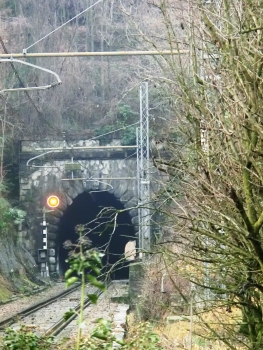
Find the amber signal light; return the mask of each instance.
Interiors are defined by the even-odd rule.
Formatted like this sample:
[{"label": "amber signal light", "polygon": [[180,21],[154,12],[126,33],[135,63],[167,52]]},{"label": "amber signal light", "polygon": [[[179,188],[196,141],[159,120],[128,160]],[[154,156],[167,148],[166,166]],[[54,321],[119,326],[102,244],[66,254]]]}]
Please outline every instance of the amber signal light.
[{"label": "amber signal light", "polygon": [[52,195],[48,197],[47,201],[47,205],[51,208],[56,208],[59,204],[59,198],[56,196]]}]

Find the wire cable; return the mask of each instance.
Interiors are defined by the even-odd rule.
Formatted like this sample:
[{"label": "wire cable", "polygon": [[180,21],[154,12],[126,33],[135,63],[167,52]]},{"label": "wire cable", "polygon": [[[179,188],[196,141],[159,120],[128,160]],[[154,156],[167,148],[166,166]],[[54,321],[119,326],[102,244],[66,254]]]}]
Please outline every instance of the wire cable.
[{"label": "wire cable", "polygon": [[26,55],[28,49],[32,48],[34,46],[52,34],[64,26],[72,21],[86,12],[95,6],[105,0],[98,0],[93,4],[91,5],[87,8],[72,18],[55,29],[41,38],[37,41],[25,49],[23,49],[23,53]]},{"label": "wire cable", "polygon": [[[21,86],[21,87],[25,88],[25,85],[21,79],[12,61],[10,61],[10,63],[15,75],[17,78]],[[32,105],[37,112],[37,113],[41,113],[40,112],[34,102],[31,97],[28,93],[27,91],[24,91],[27,97],[30,101]],[[6,53],[7,55],[8,51],[5,45],[1,36],[0,37],[0,42],[2,46],[5,53]]]},{"label": "wire cable", "polygon": [[121,130],[125,130],[125,129],[135,125],[139,124],[139,120],[138,122],[131,124],[128,125],[114,130],[108,132],[91,138],[88,141],[94,140],[99,138],[110,134]]},{"label": "wire cable", "polygon": [[[113,133],[121,130],[125,130],[125,129],[139,124],[139,120],[138,122],[131,124],[128,125],[111,131],[97,136],[95,136],[87,140],[87,142],[97,139],[99,139],[99,138]],[[73,147],[70,151],[71,156],[75,157],[74,156],[74,146],[78,144],[77,143],[72,145],[71,146],[67,140],[65,140],[67,145],[70,147]],[[76,160],[76,162],[80,164],[84,169],[87,169],[87,167],[84,167],[80,160]],[[136,152],[132,154],[123,159],[124,160],[129,158],[135,155],[136,153]]]},{"label": "wire cable", "polygon": [[[31,104],[37,113],[37,115],[42,117],[42,119],[49,127],[55,131],[58,135],[62,132],[52,126],[49,121],[45,118],[43,114],[38,108],[33,100],[27,91],[24,91],[25,94],[29,100]],[[25,85],[21,79],[19,75],[17,70],[12,62],[10,62],[10,63],[15,75],[17,78],[19,82],[21,87],[25,88]],[[8,51],[1,36],[0,37],[0,42],[2,46],[5,53],[6,53],[7,55]]]},{"label": "wire cable", "polygon": [[[9,113],[10,116],[13,116],[15,114],[20,117],[19,112],[12,107],[11,104],[8,103],[7,98],[6,98],[2,95],[0,93],[0,97],[4,102],[8,108],[11,112],[11,114]],[[2,110],[2,109],[0,110],[1,112]]]}]

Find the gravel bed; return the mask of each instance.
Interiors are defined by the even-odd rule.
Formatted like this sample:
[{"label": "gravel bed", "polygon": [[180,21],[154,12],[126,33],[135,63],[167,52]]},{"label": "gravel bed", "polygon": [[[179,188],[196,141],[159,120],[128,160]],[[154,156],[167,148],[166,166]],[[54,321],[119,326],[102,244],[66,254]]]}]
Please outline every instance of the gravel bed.
[{"label": "gravel bed", "polygon": [[65,283],[57,283],[44,290],[39,293],[33,295],[27,296],[22,297],[16,300],[3,305],[0,305],[0,321],[1,321],[16,314],[16,313],[36,304],[41,301],[49,298],[55,296],[61,292],[65,290]]},{"label": "gravel bed", "polygon": [[[22,324],[30,327],[34,327],[35,331],[39,335],[44,333],[57,323],[70,309],[74,309],[80,302],[80,292],[79,288],[73,291],[68,295],[61,298],[55,298],[52,303],[42,308],[27,316],[22,319]],[[85,294],[93,294],[97,289],[93,286],[87,285]],[[19,329],[21,326],[21,321],[18,322],[11,325],[12,329]]]},{"label": "gravel bed", "polygon": [[[114,297],[124,295],[127,290],[127,286],[118,284],[119,283],[114,283],[106,292],[102,294],[98,301],[97,305],[92,305],[84,310],[84,318],[85,320],[83,325],[82,332],[83,336],[89,335],[92,330],[96,327],[95,321],[99,318],[103,318],[113,322],[114,318],[114,314],[115,314],[118,308],[118,304],[111,301],[111,298]],[[57,338],[58,340],[75,339],[77,332],[76,320],[70,324],[61,332]]]}]

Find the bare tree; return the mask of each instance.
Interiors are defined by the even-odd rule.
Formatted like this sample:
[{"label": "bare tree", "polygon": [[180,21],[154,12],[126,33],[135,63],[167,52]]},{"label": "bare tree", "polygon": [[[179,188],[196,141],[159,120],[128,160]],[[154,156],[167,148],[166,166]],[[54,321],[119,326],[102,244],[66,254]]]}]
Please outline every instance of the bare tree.
[{"label": "bare tree", "polygon": [[[174,114],[174,119],[167,124],[174,135],[166,133],[166,159],[160,153],[155,156],[154,161],[157,167],[170,175],[170,182],[166,184],[158,200],[163,200],[163,205],[159,207],[166,215],[162,225],[167,231],[159,248],[169,269],[173,269],[189,280],[195,288],[199,298],[208,301],[207,307],[234,306],[241,311],[242,319],[235,320],[235,326],[224,325],[224,333],[217,332],[213,326],[207,324],[212,335],[222,340],[233,350],[240,341],[249,349],[261,349],[263,344],[262,330],[263,264],[262,231],[263,220],[262,203],[262,96],[262,4],[259,0],[241,1],[237,0],[221,1],[204,4],[189,2],[185,9],[183,21],[187,35],[184,40],[180,40],[175,14],[176,2],[167,0],[152,1],[151,6],[158,11],[160,21],[165,24],[164,43],[174,50],[189,48],[189,54],[162,58],[159,62],[164,74],[157,79],[172,102],[170,106]],[[155,40],[142,30],[142,40],[147,40],[147,45],[162,47],[159,40]],[[152,81],[158,77],[151,75]]]}]

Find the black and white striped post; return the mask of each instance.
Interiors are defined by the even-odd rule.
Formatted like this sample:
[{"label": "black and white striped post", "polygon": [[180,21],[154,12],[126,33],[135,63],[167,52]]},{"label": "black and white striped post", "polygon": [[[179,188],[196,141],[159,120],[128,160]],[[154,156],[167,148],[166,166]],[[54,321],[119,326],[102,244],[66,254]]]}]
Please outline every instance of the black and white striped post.
[{"label": "black and white striped post", "polygon": [[[41,276],[44,277],[49,277],[49,263],[48,259],[49,259],[48,247],[47,226],[46,213],[51,211],[53,210],[47,210],[45,206],[43,206],[42,213],[43,213],[43,217],[41,225],[42,227],[42,249],[38,249],[38,260],[40,264]],[[59,204],[59,198],[56,196],[49,196],[47,200],[47,205],[51,208],[56,208]]]},{"label": "black and white striped post", "polygon": [[43,209],[43,220],[42,224],[43,234],[43,249],[47,249],[47,226],[46,221],[45,212],[44,210],[46,209]]},{"label": "black and white striped post", "polygon": [[44,205],[42,211],[43,216],[41,225],[42,227],[42,249],[38,249],[38,260],[40,264],[40,269],[42,278],[43,277],[49,277],[48,257],[48,248],[47,243],[48,245],[47,238],[47,229],[46,212],[46,208]]}]

